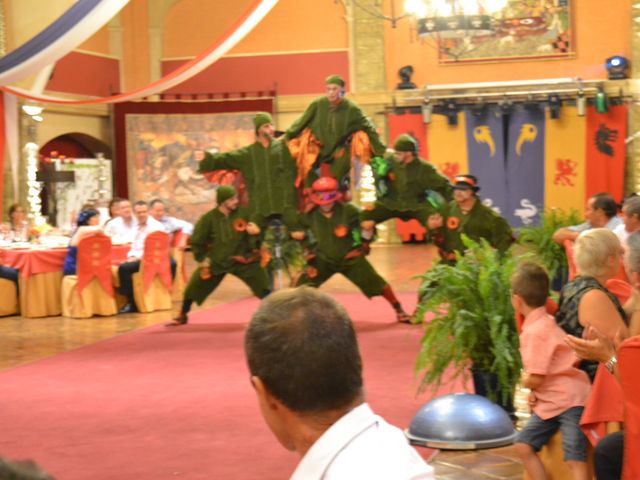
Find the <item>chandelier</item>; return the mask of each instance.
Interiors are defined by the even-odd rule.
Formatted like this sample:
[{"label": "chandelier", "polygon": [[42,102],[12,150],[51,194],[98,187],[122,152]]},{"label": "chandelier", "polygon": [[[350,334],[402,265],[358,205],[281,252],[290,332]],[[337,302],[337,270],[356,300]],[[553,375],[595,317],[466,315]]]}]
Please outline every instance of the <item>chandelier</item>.
[{"label": "chandelier", "polygon": [[404,7],[406,13],[414,16],[417,20],[418,36],[426,36],[437,33],[441,38],[454,38],[471,35],[486,35],[495,31],[497,21],[496,16],[508,5],[508,0],[405,0]]}]

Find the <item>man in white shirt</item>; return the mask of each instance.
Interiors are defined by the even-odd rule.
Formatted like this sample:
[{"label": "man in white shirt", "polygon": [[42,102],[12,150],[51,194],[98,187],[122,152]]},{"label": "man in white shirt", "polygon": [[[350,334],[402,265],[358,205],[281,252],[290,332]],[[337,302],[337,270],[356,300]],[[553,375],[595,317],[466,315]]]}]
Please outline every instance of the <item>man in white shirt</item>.
[{"label": "man in white shirt", "polygon": [[253,316],[245,336],[245,349],[252,382],[264,420],[284,448],[300,453],[302,458],[290,480],[411,480],[434,479],[433,471],[409,444],[401,430],[389,424],[371,410],[364,398],[361,359],[354,328],[345,310],[327,295],[309,287],[281,290],[267,297]]},{"label": "man in white shirt", "polygon": [[[144,252],[144,245],[146,237],[153,232],[160,231],[164,232],[164,226],[159,222],[149,216],[147,203],[143,201],[139,201],[134,204],[133,211],[136,217],[136,223],[133,236],[131,240],[131,247],[127,255],[127,261],[118,267],[118,275],[120,283],[119,293],[127,297],[127,303],[120,309],[119,313],[131,313],[137,311],[134,298],[132,277],[134,273],[138,272],[140,268],[140,261]],[[176,263],[170,258],[172,277],[175,277]]]},{"label": "man in white shirt", "polygon": [[113,243],[118,244],[131,243],[136,235],[137,220],[133,215],[131,204],[129,200],[123,199],[118,204],[119,211],[118,216],[109,221],[105,225],[105,232],[107,236],[111,237]]},{"label": "man in white shirt", "polygon": [[622,219],[617,215],[619,206],[611,195],[607,193],[599,193],[592,196],[587,202],[585,210],[585,222],[581,224],[558,229],[553,235],[553,241],[563,246],[565,240],[575,241],[582,233],[588,230],[596,228],[605,228],[613,231],[617,227],[622,224]]},{"label": "man in white shirt", "polygon": [[622,216],[623,224],[620,225],[613,230],[620,240],[622,246],[626,249],[628,237],[634,232],[640,229],[640,196],[634,196],[625,200],[622,209]]},{"label": "man in white shirt", "polygon": [[161,199],[154,199],[149,203],[150,214],[153,218],[163,224],[165,231],[169,234],[171,239],[176,232],[180,231],[184,234],[183,236],[182,245],[178,245],[179,248],[184,248],[186,245],[186,239],[192,235],[194,227],[194,225],[184,220],[169,216],[166,213],[166,206]]}]

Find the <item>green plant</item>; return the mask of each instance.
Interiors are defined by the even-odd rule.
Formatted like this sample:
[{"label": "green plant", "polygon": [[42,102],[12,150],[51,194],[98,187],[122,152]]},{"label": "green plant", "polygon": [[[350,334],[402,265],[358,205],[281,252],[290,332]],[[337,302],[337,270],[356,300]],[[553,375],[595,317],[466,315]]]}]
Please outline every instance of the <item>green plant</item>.
[{"label": "green plant", "polygon": [[557,244],[552,239],[554,232],[560,228],[578,224],[581,220],[577,211],[572,210],[568,213],[560,209],[553,209],[545,210],[540,225],[535,227],[523,227],[519,229],[518,241],[521,245],[529,247],[537,258],[544,266],[552,279],[559,271],[567,268],[567,262],[565,252],[563,246]]},{"label": "green plant", "polygon": [[[510,252],[501,255],[483,239],[478,243],[463,235],[465,254],[456,253],[457,261],[455,265],[439,262],[423,275],[417,312],[420,319],[429,311],[435,315],[426,327],[416,365],[417,372],[421,374],[421,390],[431,385],[434,389],[452,379],[466,374],[468,367],[492,373],[496,375],[503,402],[512,397],[521,369],[519,346],[510,294],[510,278],[517,264],[522,258],[515,259]],[[453,372],[451,377],[445,377],[451,365]]]}]

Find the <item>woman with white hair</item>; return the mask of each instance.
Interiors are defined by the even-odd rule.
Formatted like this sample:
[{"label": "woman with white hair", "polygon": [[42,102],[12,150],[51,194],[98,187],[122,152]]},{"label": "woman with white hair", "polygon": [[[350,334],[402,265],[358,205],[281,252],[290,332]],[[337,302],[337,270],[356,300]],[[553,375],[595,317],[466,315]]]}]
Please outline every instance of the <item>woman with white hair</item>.
[{"label": "woman with white hair", "polygon": [[[608,280],[615,278],[619,270],[623,251],[619,239],[611,230],[599,228],[585,232],[577,239],[574,249],[574,261],[578,275],[562,289],[555,318],[558,325],[571,335],[581,338],[586,327],[590,326],[612,340],[619,332],[627,330],[627,317],[619,301],[605,286]],[[592,382],[597,368],[597,362],[584,360],[579,367],[586,371]]]},{"label": "woman with white hair", "polygon": [[[587,330],[587,338],[579,338],[568,334],[565,340],[568,345],[572,347],[580,358],[593,360],[604,364],[614,375],[618,376],[617,361],[617,353],[619,345],[627,333],[631,336],[640,335],[640,310],[638,303],[640,284],[640,232],[634,232],[628,237],[625,255],[625,267],[634,290],[632,301],[628,302],[625,306],[631,317],[629,328],[621,331],[613,338],[607,337],[591,329]],[[595,473],[598,480],[608,480],[621,478],[622,472],[624,441],[624,429],[607,435],[598,442],[594,450],[593,456]]]}]

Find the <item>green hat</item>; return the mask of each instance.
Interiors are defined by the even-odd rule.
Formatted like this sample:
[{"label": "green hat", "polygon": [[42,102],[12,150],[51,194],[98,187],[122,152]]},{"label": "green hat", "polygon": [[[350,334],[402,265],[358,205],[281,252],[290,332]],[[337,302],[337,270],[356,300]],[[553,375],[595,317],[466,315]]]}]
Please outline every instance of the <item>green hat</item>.
[{"label": "green hat", "polygon": [[343,88],[345,87],[345,82],[343,78],[339,75],[338,74],[334,74],[329,76],[328,76],[325,81],[326,86],[327,85],[332,84],[338,85]]},{"label": "green hat", "polygon": [[271,115],[269,113],[265,112],[260,112],[255,115],[253,120],[254,124],[256,130],[260,128],[262,125],[267,124],[273,124],[273,120]]},{"label": "green hat", "polygon": [[411,152],[416,153],[418,149],[417,141],[411,136],[407,134],[402,134],[396,138],[394,149],[400,152]]},{"label": "green hat", "polygon": [[223,185],[218,187],[216,194],[217,196],[217,202],[218,206],[222,204],[227,200],[231,198],[237,194],[236,190],[233,186],[229,185]]}]

